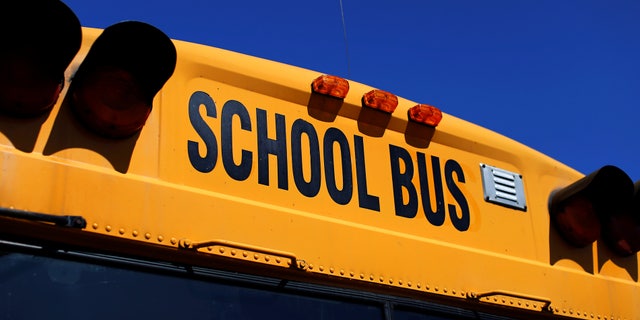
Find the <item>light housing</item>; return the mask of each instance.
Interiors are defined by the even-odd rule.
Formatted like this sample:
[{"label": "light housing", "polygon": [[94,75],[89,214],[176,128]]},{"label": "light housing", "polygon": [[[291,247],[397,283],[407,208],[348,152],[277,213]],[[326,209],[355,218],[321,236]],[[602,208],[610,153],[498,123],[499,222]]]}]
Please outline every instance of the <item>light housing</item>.
[{"label": "light housing", "polygon": [[552,223],[565,240],[576,247],[584,247],[597,240],[603,232],[603,226],[608,224],[612,217],[624,216],[629,208],[633,192],[633,182],[621,169],[609,165],[603,167],[566,187],[552,193],[549,206],[549,211]]},{"label": "light housing", "polygon": [[635,183],[633,195],[630,204],[623,210],[614,212],[610,215],[603,217],[603,238],[612,251],[622,256],[630,256],[635,254],[640,251],[640,181]]},{"label": "light housing", "polygon": [[125,138],[137,133],[144,125],[151,111],[153,98],[173,73],[176,61],[176,49],[172,42],[163,32],[148,24],[134,21],[126,21],[107,27],[96,40],[73,78],[70,90],[72,109],[86,127],[97,134],[111,138]]},{"label": "light housing", "polygon": [[0,111],[13,116],[28,117],[38,116],[51,109],[58,99],[64,85],[64,72],[80,48],[82,34],[80,22],[71,9],[60,1],[45,1],[24,0],[20,1],[12,1],[0,11],[0,36],[4,42],[3,48],[0,52]]}]

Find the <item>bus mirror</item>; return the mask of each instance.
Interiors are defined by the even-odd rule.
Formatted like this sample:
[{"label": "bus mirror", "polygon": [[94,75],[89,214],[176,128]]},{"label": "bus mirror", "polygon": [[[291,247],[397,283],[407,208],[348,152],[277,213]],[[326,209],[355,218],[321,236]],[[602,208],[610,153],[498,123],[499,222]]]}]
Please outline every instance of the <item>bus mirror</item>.
[{"label": "bus mirror", "polygon": [[37,116],[51,109],[56,102],[64,84],[64,72],[80,48],[82,37],[80,22],[71,9],[61,2],[52,0],[46,1],[23,0],[21,1],[12,1],[1,10],[0,17],[0,35],[4,43],[0,55],[0,108],[4,113],[15,116],[28,117]]},{"label": "bus mirror", "polygon": [[616,235],[619,233],[608,232],[607,226],[613,226],[618,224],[610,221],[617,221],[622,217],[626,217],[633,191],[633,182],[622,170],[614,166],[605,166],[562,189],[553,192],[550,200],[549,211],[552,222],[562,237],[571,244],[577,247],[585,247],[599,238],[604,226],[605,234]]},{"label": "bus mirror", "polygon": [[73,78],[70,89],[72,109],[84,125],[89,129],[100,135],[111,138],[123,138],[133,135],[143,127],[151,110],[153,98],[173,73],[176,62],[176,49],[172,42],[164,33],[152,26],[142,22],[128,21],[109,26],[96,40]]}]

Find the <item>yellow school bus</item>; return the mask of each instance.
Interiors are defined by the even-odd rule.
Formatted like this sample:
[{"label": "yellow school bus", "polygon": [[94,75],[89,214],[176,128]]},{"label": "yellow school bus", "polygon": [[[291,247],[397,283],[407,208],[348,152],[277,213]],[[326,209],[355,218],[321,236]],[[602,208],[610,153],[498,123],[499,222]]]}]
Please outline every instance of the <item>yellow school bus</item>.
[{"label": "yellow school bus", "polygon": [[154,27],[141,22],[122,22],[101,30],[81,27],[73,12],[59,1],[22,1],[2,13],[3,48],[0,58],[0,317],[4,319],[266,319],[639,319],[640,182],[635,183],[619,168],[605,165],[587,176],[515,141],[455,117],[424,101],[416,102],[347,79],[201,45],[172,40]]}]

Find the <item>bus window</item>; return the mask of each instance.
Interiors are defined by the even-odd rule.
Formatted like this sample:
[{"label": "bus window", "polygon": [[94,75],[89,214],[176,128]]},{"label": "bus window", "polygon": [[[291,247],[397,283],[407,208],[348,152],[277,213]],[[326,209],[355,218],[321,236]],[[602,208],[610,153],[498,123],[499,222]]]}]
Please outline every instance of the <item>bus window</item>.
[{"label": "bus window", "polygon": [[116,318],[165,319],[271,319],[278,318],[301,319],[383,319],[382,304],[372,304],[290,293],[273,288],[213,282],[181,276],[169,275],[166,271],[150,269],[146,271],[111,266],[15,252],[0,251],[0,291],[3,296],[0,300],[0,319],[112,319]]}]

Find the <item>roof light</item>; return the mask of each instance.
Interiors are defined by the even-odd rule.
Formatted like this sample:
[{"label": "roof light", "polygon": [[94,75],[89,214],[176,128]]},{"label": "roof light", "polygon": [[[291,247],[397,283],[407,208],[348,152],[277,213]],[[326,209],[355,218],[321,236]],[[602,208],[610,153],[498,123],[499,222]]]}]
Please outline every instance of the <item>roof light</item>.
[{"label": "roof light", "polygon": [[327,75],[321,75],[312,82],[312,88],[313,92],[333,97],[340,99],[344,99],[349,91],[349,85],[348,81],[342,78],[337,76]]},{"label": "roof light", "polygon": [[80,22],[72,11],[60,1],[32,1],[26,0],[13,2],[10,6],[6,6],[0,13],[0,36],[4,42],[3,49],[0,53],[0,108],[3,112],[17,116],[37,116],[51,109],[56,102],[64,84],[64,71],[80,48],[81,40],[81,29]]},{"label": "roof light", "polygon": [[73,79],[70,91],[72,95],[72,106],[76,114],[89,129],[103,136],[114,138],[123,138],[133,135],[143,127],[151,110],[153,98],[172,74],[176,63],[176,51],[172,42],[164,33],[152,26],[141,22],[127,21],[107,27],[94,43]]},{"label": "roof light", "polygon": [[368,107],[382,111],[390,114],[394,112],[398,104],[398,98],[394,94],[381,90],[372,90],[363,95],[363,104]]},{"label": "roof light", "polygon": [[435,127],[439,124],[442,118],[442,112],[437,108],[433,106],[424,104],[419,104],[409,109],[409,119],[413,121]]},{"label": "roof light", "polygon": [[563,238],[568,242],[577,247],[584,247],[598,239],[601,233],[603,221],[610,226],[608,222],[611,217],[618,217],[624,214],[625,210],[628,210],[633,191],[633,184],[630,178],[619,168],[612,166],[605,166],[568,186],[552,193],[549,210],[552,222]]}]

